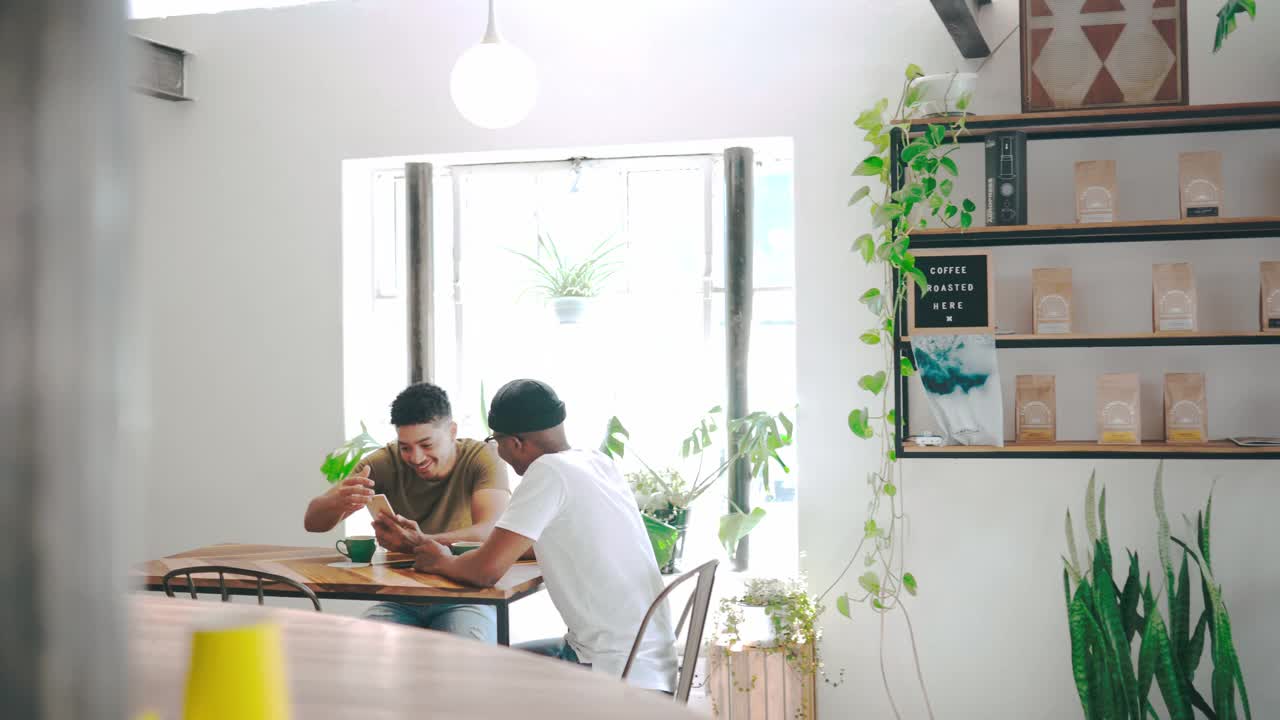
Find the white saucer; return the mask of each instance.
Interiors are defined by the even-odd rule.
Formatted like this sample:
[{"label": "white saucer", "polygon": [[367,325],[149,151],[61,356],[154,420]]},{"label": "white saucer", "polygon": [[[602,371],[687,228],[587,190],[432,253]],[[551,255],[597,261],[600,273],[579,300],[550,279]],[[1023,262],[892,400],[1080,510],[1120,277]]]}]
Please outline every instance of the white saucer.
[{"label": "white saucer", "polygon": [[370,567],[372,564],[367,562],[363,563],[359,563],[348,561],[341,561],[339,562],[331,563],[327,564],[328,567],[348,569]]}]

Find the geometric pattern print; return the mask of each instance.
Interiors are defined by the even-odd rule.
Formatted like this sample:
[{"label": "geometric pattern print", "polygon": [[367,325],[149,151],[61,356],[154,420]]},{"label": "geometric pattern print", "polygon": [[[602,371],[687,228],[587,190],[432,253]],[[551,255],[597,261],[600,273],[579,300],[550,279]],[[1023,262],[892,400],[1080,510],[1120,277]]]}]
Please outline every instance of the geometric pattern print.
[{"label": "geometric pattern print", "polygon": [[1182,0],[1023,0],[1026,25],[1023,35],[1026,48],[1029,110],[1045,110],[1186,102],[1180,63],[1185,61],[1185,49],[1181,47]]}]

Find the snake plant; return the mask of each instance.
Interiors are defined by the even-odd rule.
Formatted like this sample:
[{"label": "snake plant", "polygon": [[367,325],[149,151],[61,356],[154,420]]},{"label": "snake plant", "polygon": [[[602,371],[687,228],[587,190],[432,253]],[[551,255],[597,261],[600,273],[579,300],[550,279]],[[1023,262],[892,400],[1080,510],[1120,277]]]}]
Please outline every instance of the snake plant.
[{"label": "snake plant", "polygon": [[[1070,512],[1066,514],[1067,553],[1063,575],[1074,678],[1086,720],[1141,720],[1158,717],[1148,697],[1153,683],[1157,684],[1171,720],[1192,720],[1197,710],[1209,720],[1252,720],[1251,710],[1220,585],[1214,579],[1210,557],[1210,523],[1212,490],[1205,510],[1197,515],[1193,546],[1172,536],[1163,501],[1162,464],[1156,475],[1153,498],[1158,525],[1158,554],[1165,583],[1168,623],[1162,615],[1148,575],[1143,581],[1138,553],[1128,552],[1129,563],[1123,587],[1116,583],[1106,522],[1106,488],[1095,503],[1095,478],[1091,476],[1086,493],[1086,530],[1092,551],[1081,563]],[[1206,699],[1192,683],[1205,649],[1206,629],[1213,668],[1210,698]],[[1198,570],[1204,606],[1192,630],[1190,604],[1191,586],[1189,559]],[[1173,542],[1183,550],[1176,581],[1171,558]],[[1140,639],[1135,669],[1132,650],[1135,634]],[[1236,691],[1244,714],[1237,713]]]}]

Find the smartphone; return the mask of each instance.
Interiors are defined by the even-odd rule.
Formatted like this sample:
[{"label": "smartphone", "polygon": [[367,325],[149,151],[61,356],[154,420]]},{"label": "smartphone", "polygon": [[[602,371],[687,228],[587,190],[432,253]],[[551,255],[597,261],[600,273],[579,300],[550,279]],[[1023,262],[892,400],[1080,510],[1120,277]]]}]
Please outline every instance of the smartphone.
[{"label": "smartphone", "polygon": [[379,515],[384,513],[390,517],[395,518],[396,514],[393,510],[385,494],[375,494],[368,502],[366,507],[373,518],[377,519]]}]

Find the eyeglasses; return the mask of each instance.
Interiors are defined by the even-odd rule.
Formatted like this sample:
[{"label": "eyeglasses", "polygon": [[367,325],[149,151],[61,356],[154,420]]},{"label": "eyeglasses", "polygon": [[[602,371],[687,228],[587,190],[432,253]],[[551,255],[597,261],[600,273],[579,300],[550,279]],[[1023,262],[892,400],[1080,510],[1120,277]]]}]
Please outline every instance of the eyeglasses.
[{"label": "eyeglasses", "polygon": [[501,433],[493,433],[486,437],[483,442],[487,444],[493,442],[500,442],[502,439],[510,437],[520,441],[521,439],[519,435],[513,434],[510,435]]}]

